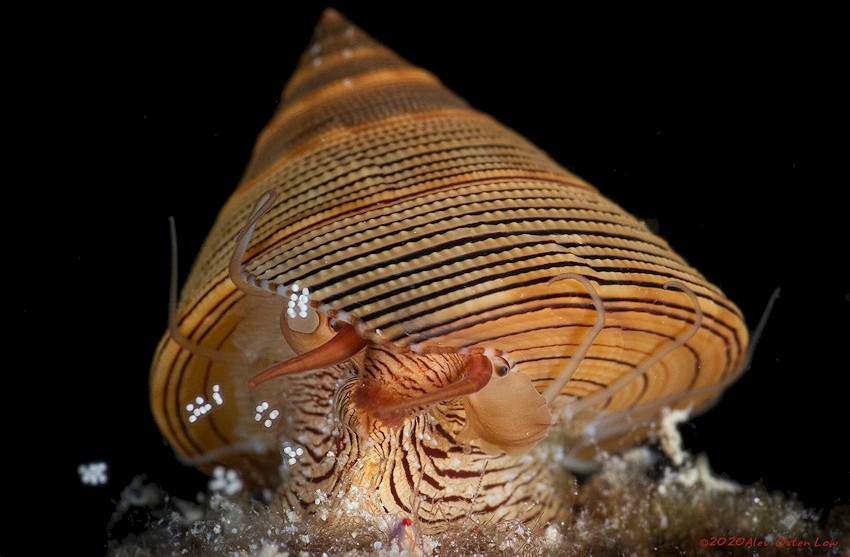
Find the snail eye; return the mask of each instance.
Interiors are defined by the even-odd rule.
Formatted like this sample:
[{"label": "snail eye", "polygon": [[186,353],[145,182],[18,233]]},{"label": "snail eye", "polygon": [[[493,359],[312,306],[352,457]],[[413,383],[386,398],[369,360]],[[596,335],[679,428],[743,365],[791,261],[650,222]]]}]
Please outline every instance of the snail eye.
[{"label": "snail eye", "polygon": [[285,325],[292,331],[299,333],[308,334],[315,332],[319,326],[320,322],[320,318],[318,313],[312,306],[305,309],[300,310],[289,308],[284,314]]},{"label": "snail eye", "polygon": [[507,361],[503,358],[499,357],[491,357],[494,372],[501,377],[507,376],[510,371],[510,366]]},{"label": "snail eye", "polygon": [[328,324],[329,328],[334,331],[337,332],[341,329],[341,325],[339,321],[335,319],[329,319]]},{"label": "snail eye", "polygon": [[[314,350],[327,342],[336,335],[336,331],[327,316],[310,306],[303,306],[285,309],[280,318],[280,330],[287,344],[298,354],[302,354]],[[341,321],[336,328],[342,328]]]}]

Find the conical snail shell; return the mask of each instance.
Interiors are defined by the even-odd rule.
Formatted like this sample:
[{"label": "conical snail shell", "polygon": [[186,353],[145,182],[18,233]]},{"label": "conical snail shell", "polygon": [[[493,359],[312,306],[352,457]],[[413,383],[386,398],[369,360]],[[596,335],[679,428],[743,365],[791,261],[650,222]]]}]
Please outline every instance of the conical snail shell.
[{"label": "conical snail shell", "polygon": [[[516,452],[526,452],[538,442],[583,444],[639,437],[643,426],[666,406],[706,405],[741,372],[749,336],[739,309],[642,223],[510,129],[469,106],[429,72],[413,66],[332,11],[327,10],[285,91],[276,114],[259,136],[243,179],[220,213],[183,288],[177,313],[177,330],[188,342],[222,358],[198,352],[168,332],[157,349],[151,375],[152,407],[159,426],[180,457],[206,470],[218,462],[242,470],[249,478],[266,483],[277,480],[281,439],[304,443],[306,432],[321,429],[330,401],[313,397],[313,388],[336,397],[338,380],[360,368],[339,364],[316,374],[300,374],[248,388],[247,381],[272,363],[291,357],[278,323],[292,301],[352,324],[365,342],[413,354],[480,354],[504,359],[516,376],[500,394],[491,386],[465,412],[481,415],[456,438],[490,454],[508,448],[514,416],[536,411],[543,424]],[[604,304],[604,325],[578,366],[550,405],[537,398],[561,374],[600,316],[588,289],[573,280],[550,281],[565,274],[587,277]],[[277,194],[255,226],[240,264],[246,277],[269,295],[250,296],[234,284],[227,268],[249,218],[270,190]],[[617,384],[665,346],[683,336],[696,321],[700,327],[684,344],[626,382]],[[315,406],[315,413],[271,412],[276,405]],[[673,280],[695,293],[699,308],[681,289],[664,288]],[[346,414],[345,401],[334,400],[339,415]],[[574,406],[597,392],[592,405]],[[534,398],[526,407],[511,398]]]}]

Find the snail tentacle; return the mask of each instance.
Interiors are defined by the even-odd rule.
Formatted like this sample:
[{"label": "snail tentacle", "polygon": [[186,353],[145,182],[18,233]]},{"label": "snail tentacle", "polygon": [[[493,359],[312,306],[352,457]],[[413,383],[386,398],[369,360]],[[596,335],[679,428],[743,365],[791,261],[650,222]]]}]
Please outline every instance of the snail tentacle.
[{"label": "snail tentacle", "polygon": [[171,337],[181,348],[196,356],[202,357],[212,361],[228,363],[244,363],[248,360],[242,352],[214,350],[200,345],[187,338],[179,329],[177,321],[178,261],[178,248],[175,219],[169,216],[169,224],[171,248],[171,268],[169,290],[168,313],[168,330]]},{"label": "snail tentacle", "polygon": [[660,347],[647,358],[638,364],[631,372],[624,375],[607,387],[570,404],[566,406],[564,417],[568,419],[581,413],[612,397],[634,380],[643,375],[653,366],[669,354],[682,346],[695,335],[702,325],[703,312],[698,299],[691,289],[679,281],[670,281],[664,284],[664,288],[675,288],[685,293],[690,299],[694,307],[695,317],[691,326],[686,332],[678,336],[671,342]]},{"label": "snail tentacle", "polygon": [[[730,386],[751,364],[752,352],[765,328],[767,320],[780,292],[777,287],[770,297],[760,320],[751,335],[751,341],[742,364],[736,372],[731,374],[721,381],[702,386],[694,389],[673,393],[667,396],[644,402],[621,411],[601,415],[592,422],[592,428],[587,431],[593,435],[588,435],[588,442],[584,446],[592,442],[597,442],[626,432],[635,428],[648,425],[656,420],[657,412],[664,407],[672,407],[681,401],[687,399],[701,399],[710,400]],[[702,403],[700,407],[700,412],[705,412],[714,405]],[[640,416],[645,416],[639,419],[635,419]]]},{"label": "snail tentacle", "polygon": [[259,199],[252,212],[236,239],[235,248],[228,267],[228,272],[230,279],[237,288],[246,294],[256,296],[273,296],[274,291],[267,290],[257,285],[258,279],[243,269],[243,261],[257,223],[269,210],[277,197],[276,191],[268,189]]},{"label": "snail tentacle", "polygon": [[361,338],[352,325],[339,321],[336,326],[338,327],[337,333],[328,341],[316,348],[300,355],[273,365],[249,380],[248,385],[253,388],[264,382],[276,377],[310,371],[327,367],[346,361],[366,346],[368,342]]},{"label": "snail tentacle", "polygon": [[573,273],[565,273],[554,277],[547,282],[550,285],[561,280],[570,279],[580,283],[586,289],[592,300],[597,313],[597,319],[591,331],[587,333],[566,366],[549,386],[543,394],[547,404],[551,405],[552,403],[572,377],[587,354],[591,346],[603,328],[605,321],[605,309],[601,298],[587,278]]}]

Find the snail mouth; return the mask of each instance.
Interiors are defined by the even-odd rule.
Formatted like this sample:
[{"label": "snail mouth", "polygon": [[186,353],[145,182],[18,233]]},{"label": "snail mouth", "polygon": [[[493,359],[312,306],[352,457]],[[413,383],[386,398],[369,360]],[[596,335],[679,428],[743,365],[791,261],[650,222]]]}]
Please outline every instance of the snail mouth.
[{"label": "snail mouth", "polygon": [[341,363],[351,358],[366,346],[368,342],[359,336],[354,326],[350,324],[340,322],[338,332],[328,341],[322,345],[303,354],[275,364],[265,370],[248,381],[249,387],[255,387],[271,379],[282,376],[306,372],[327,367]]},{"label": "snail mouth", "polygon": [[[433,355],[432,364],[441,364],[448,368],[455,364],[452,382],[443,385],[421,381],[406,393],[400,392],[402,384],[409,383],[413,375],[410,365],[415,362],[423,363],[416,356],[408,355],[407,361],[395,354],[396,364],[407,363],[398,370],[407,372],[405,376],[391,386],[386,375],[383,382],[377,377],[361,377],[353,392],[352,400],[357,414],[368,418],[359,422],[367,432],[375,428],[399,428],[409,419],[441,403],[456,399],[462,400],[466,424],[456,435],[455,441],[464,444],[471,441],[486,453],[494,455],[505,453],[512,456],[521,456],[546,436],[554,421],[546,400],[537,390],[528,376],[518,372],[501,373],[492,357],[482,354],[463,356],[455,354],[442,360]],[[380,352],[371,354],[375,360],[370,366],[375,369],[385,369]]]},{"label": "snail mouth", "polygon": [[385,393],[381,393],[380,386],[372,382],[368,382],[358,393],[358,403],[376,419],[388,425],[395,424],[412,411],[426,408],[453,399],[468,396],[482,390],[490,381],[492,374],[492,364],[489,358],[480,354],[470,356],[457,380],[449,384],[436,388],[432,391],[400,399],[388,397]]}]

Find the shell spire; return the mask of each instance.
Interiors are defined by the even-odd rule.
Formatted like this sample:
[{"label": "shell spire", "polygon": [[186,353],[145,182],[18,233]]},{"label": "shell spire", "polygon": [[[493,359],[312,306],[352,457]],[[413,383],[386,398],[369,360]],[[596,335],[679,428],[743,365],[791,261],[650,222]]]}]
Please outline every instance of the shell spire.
[{"label": "shell spire", "polygon": [[295,148],[309,147],[311,139],[334,132],[341,133],[388,118],[403,116],[415,117],[417,113],[469,106],[466,102],[445,87],[434,74],[412,64],[373,38],[335,10],[328,7],[323,13],[308,47],[301,57],[295,71],[284,88],[276,114],[259,136],[253,155],[243,178],[243,184],[250,182],[284,158]]},{"label": "shell spire", "polygon": [[401,70],[415,67],[394,52],[377,41],[334,9],[328,8],[323,13],[310,42],[300,59],[296,69],[284,89],[282,96],[282,108],[288,103],[292,103],[331,82],[357,78],[370,73],[391,70]]}]

